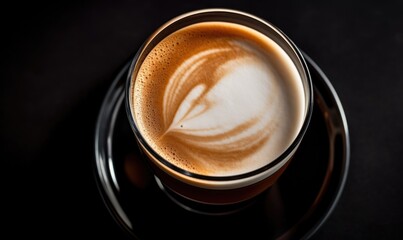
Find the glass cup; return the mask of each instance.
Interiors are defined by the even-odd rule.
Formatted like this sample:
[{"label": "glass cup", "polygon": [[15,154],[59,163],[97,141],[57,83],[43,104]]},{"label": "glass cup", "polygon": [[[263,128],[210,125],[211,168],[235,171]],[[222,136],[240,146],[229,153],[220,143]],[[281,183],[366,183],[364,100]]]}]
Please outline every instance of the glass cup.
[{"label": "glass cup", "polygon": [[[167,22],[152,34],[144,43],[133,58],[128,77],[125,92],[125,99],[128,118],[138,144],[144,155],[150,165],[159,186],[173,200],[187,209],[202,212],[225,212],[234,210],[248,202],[272,186],[284,171],[295,153],[308,127],[313,107],[313,94],[311,78],[306,64],[302,54],[292,41],[281,31],[270,23],[253,15],[239,11],[227,9],[204,9],[183,14]],[[257,31],[274,41],[288,56],[299,75],[303,91],[303,118],[295,138],[283,149],[281,154],[274,159],[268,159],[267,164],[240,174],[226,175],[220,176],[196,173],[178,166],[161,156],[144,135],[135,116],[135,107],[133,101],[134,87],[140,67],[154,47],[170,34],[190,25],[204,22],[224,22],[238,24]]]}]

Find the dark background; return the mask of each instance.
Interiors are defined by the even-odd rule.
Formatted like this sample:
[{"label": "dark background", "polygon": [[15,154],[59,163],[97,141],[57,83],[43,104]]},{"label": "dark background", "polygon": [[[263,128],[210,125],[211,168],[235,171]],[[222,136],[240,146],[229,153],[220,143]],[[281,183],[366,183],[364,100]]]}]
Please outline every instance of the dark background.
[{"label": "dark background", "polygon": [[151,32],[174,16],[194,9],[210,7],[225,7],[246,11],[272,22],[281,29],[322,68],[333,84],[344,106],[351,136],[351,163],[345,189],[334,212],[313,238],[318,239],[403,239],[403,180],[403,126],[402,100],[403,96],[403,1],[356,2],[350,1],[337,1],[333,3],[306,1],[160,1],[148,0],[144,1],[57,1],[49,3],[41,1],[1,3],[1,40],[0,126],[1,166],[2,232],[14,239],[25,237],[56,238],[60,237],[102,239],[125,239],[124,235],[110,216],[97,191],[92,168],[95,123],[102,100],[116,73]]}]

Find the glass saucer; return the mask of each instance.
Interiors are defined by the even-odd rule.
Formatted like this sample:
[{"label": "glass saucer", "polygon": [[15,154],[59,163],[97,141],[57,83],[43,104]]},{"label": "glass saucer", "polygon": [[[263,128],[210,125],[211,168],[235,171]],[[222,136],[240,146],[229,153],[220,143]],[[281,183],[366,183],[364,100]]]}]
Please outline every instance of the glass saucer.
[{"label": "glass saucer", "polygon": [[229,214],[216,216],[200,214],[186,210],[175,203],[161,190],[141,156],[133,134],[128,122],[124,105],[124,89],[129,63],[124,66],[114,80],[106,95],[100,110],[95,130],[95,159],[94,164],[95,176],[100,194],[111,215],[127,234],[135,239],[155,239],[162,236],[167,239],[214,239],[222,238],[229,239],[243,237],[250,239],[307,239],[315,233],[331,214],[339,199],[347,177],[350,158],[350,144],[347,123],[341,103],[329,80],[312,59],[305,55],[314,86],[315,103],[311,122],[305,137],[293,160],[275,185],[261,195],[249,206],[239,211]]}]

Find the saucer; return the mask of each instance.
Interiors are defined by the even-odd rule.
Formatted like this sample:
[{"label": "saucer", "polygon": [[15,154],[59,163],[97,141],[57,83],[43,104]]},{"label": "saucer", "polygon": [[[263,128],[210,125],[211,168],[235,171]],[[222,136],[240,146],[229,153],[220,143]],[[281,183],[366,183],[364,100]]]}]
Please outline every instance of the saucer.
[{"label": "saucer", "polygon": [[110,214],[128,235],[136,239],[155,239],[161,236],[168,239],[208,239],[249,237],[247,239],[307,239],[315,233],[331,214],[339,199],[347,177],[350,158],[350,145],[347,123],[342,106],[336,92],[327,77],[312,59],[304,55],[310,71],[314,87],[314,109],[310,125],[302,142],[289,166],[276,183],[246,208],[230,214],[216,216],[206,215],[188,211],[172,201],[160,188],[141,156],[133,133],[129,125],[124,104],[124,89],[130,63],[124,66],[114,80],[106,95],[100,110],[95,131],[95,176],[99,191]]}]

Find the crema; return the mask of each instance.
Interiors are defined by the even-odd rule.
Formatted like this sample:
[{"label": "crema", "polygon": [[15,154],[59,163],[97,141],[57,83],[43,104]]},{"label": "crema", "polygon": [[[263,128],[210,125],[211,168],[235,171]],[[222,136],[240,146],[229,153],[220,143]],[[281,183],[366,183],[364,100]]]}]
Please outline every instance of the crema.
[{"label": "crema", "polygon": [[157,44],[147,55],[141,65],[137,74],[132,76],[131,108],[137,127],[148,144],[163,158],[178,167],[192,173],[213,176],[228,176],[240,174],[255,170],[269,163],[281,155],[292,143],[301,129],[304,119],[305,98],[301,78],[293,62],[283,49],[268,37],[253,29],[235,23],[219,22],[204,22],[190,25],[172,33]]}]

